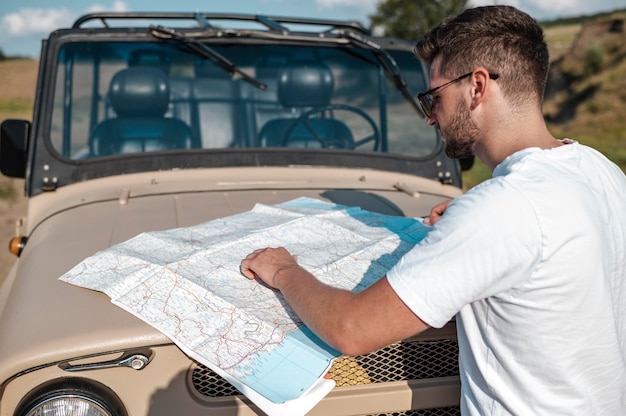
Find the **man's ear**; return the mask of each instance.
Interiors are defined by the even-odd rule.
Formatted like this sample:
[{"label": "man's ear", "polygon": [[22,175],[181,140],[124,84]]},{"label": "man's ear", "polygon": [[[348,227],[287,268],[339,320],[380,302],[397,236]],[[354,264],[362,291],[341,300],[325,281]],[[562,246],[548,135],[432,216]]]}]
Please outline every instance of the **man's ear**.
[{"label": "man's ear", "polygon": [[489,73],[487,69],[482,67],[478,67],[471,75],[470,81],[472,85],[471,94],[471,104],[472,108],[474,108],[481,104],[485,97],[487,92],[490,79]]}]

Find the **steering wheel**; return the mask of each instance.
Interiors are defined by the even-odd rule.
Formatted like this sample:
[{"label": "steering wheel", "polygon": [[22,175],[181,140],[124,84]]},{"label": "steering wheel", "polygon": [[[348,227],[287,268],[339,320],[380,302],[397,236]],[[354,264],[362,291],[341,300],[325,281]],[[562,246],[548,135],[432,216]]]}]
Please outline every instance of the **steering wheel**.
[{"label": "steering wheel", "polygon": [[[296,119],[291,124],[286,130],[283,139],[282,145],[286,147],[288,143],[295,140],[291,135],[297,126],[301,124],[313,135],[311,139],[321,144],[321,148],[337,148],[354,149],[367,143],[372,142],[373,146],[372,150],[375,151],[379,149],[381,137],[379,130],[374,120],[365,112],[357,107],[341,104],[331,104],[325,106],[314,108],[304,112]],[[313,116],[331,110],[343,110],[355,113],[365,120],[370,126],[372,130],[372,134],[363,137],[353,142],[346,137],[329,138],[321,137],[309,121]]]}]

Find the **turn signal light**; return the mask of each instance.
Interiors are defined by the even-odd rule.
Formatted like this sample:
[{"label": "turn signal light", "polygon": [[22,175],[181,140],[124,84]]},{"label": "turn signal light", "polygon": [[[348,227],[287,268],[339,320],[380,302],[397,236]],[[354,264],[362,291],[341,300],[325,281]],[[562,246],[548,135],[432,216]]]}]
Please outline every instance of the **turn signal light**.
[{"label": "turn signal light", "polygon": [[15,236],[10,240],[9,245],[9,249],[10,253],[11,253],[18,257],[20,256],[22,251],[25,246],[27,241],[27,237],[21,236]]}]

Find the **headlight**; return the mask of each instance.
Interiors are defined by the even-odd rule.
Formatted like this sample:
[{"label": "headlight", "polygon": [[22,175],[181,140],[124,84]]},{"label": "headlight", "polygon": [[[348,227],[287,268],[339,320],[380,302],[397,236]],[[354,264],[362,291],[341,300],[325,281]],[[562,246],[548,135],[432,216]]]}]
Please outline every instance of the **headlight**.
[{"label": "headlight", "polygon": [[38,387],[26,396],[18,408],[17,416],[126,416],[126,413],[118,397],[107,387],[89,380],[77,378],[54,380]]},{"label": "headlight", "polygon": [[37,404],[31,409],[26,411],[25,416],[46,416],[50,415],[61,416],[115,416],[103,406],[88,397],[75,394],[65,394],[49,398]]}]

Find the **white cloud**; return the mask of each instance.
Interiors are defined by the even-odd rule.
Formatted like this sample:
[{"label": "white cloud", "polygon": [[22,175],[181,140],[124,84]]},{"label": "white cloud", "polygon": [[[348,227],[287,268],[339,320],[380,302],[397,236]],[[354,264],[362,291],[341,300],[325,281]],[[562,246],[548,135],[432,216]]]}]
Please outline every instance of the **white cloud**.
[{"label": "white cloud", "polygon": [[76,16],[74,12],[64,8],[57,9],[29,8],[23,8],[16,12],[5,15],[2,19],[1,24],[4,29],[11,36],[26,36],[41,33],[48,33],[60,27],[66,27],[72,23]]},{"label": "white cloud", "polygon": [[319,12],[328,14],[329,18],[336,15],[338,19],[342,20],[346,19],[358,21],[365,23],[368,21],[370,15],[375,14],[377,3],[382,0],[315,0],[315,4]]},{"label": "white cloud", "polygon": [[[34,8],[26,7],[12,13],[7,14],[0,19],[0,24],[5,34],[11,37],[24,37],[32,35],[46,35],[56,29],[71,26],[78,16],[78,12],[72,11],[66,8]],[[110,7],[95,4],[90,6],[86,9],[85,13],[89,13],[99,11],[128,11],[128,5],[123,0],[115,0]]]},{"label": "white cloud", "polygon": [[103,6],[99,4],[95,4],[91,6],[87,9],[87,13],[99,12],[103,11],[107,11],[124,12],[130,10],[126,2],[121,0],[117,0],[113,2],[112,7]]},{"label": "white cloud", "polygon": [[376,5],[379,0],[315,0],[316,4],[323,8],[344,7],[356,8],[357,7],[363,9],[369,9],[374,10]]},{"label": "white cloud", "polygon": [[371,6],[373,8],[379,0],[315,0],[315,3],[319,4],[320,6],[328,8],[345,6],[352,7],[358,6],[359,7],[367,8]]},{"label": "white cloud", "polygon": [[543,0],[470,0],[471,6],[478,6],[498,4],[506,4],[517,7],[539,20],[591,14],[609,11],[624,7],[623,0],[553,0],[549,1]]}]

